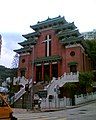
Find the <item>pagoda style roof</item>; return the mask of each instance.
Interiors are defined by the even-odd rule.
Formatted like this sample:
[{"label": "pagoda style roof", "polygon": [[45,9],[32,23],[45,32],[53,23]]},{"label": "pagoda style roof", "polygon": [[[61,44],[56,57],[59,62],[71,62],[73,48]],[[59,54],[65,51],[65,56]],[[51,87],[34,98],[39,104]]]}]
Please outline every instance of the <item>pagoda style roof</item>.
[{"label": "pagoda style roof", "polygon": [[84,38],[82,37],[84,36],[77,36],[79,37],[72,36],[71,37],[65,38],[64,38],[61,40],[59,41],[63,44],[67,44],[80,43],[82,42]]},{"label": "pagoda style roof", "polygon": [[19,43],[17,43],[24,47],[26,46],[35,45],[36,43],[36,39],[30,38],[29,39]]},{"label": "pagoda style roof", "polygon": [[[77,43],[75,42],[82,43],[80,42],[84,39],[83,38],[77,29],[77,28],[74,24],[74,22],[70,23],[67,22],[64,17],[58,16],[59,17],[51,18],[48,17],[48,19],[44,21],[39,22],[35,25],[31,26],[30,27],[34,30],[36,31],[32,33],[30,33],[23,35],[21,35],[27,39],[28,40],[26,40],[22,42],[18,43],[19,44],[25,48],[22,48],[17,50],[13,50],[18,53],[19,53],[19,54],[23,52],[23,53],[26,52],[30,52],[30,47],[31,45],[35,45],[38,39],[38,38],[41,34],[43,30],[47,30],[50,29],[54,30],[57,36],[59,41],[60,41],[60,43],[64,44]],[[50,57],[45,58],[47,57],[41,59],[40,57],[40,60],[38,59],[35,60],[36,62],[41,61],[42,62],[46,62],[48,59],[49,61],[53,59],[53,56],[52,58]],[[57,58],[59,57],[54,56]]]},{"label": "pagoda style roof", "polygon": [[27,39],[37,37],[40,35],[40,32],[32,32],[34,33],[30,33],[23,35],[21,35]]},{"label": "pagoda style roof", "polygon": [[83,41],[83,36],[81,36],[81,35],[77,29],[72,29],[74,30],[70,29],[66,29],[66,30],[61,31],[57,33],[57,35],[60,41],[60,43],[65,44],[70,44],[77,43],[81,43],[82,39]]},{"label": "pagoda style roof", "polygon": [[53,27],[54,30],[58,32],[63,30],[70,29],[76,29],[77,28],[74,24],[74,22],[70,23],[66,23],[62,25],[60,25]]},{"label": "pagoda style roof", "polygon": [[52,62],[53,61],[54,62],[62,60],[62,57],[58,55],[53,55],[55,56],[51,56],[39,58],[35,59],[34,63],[37,64],[44,62],[44,63],[48,62]]},{"label": "pagoda style roof", "polygon": [[17,53],[19,54],[24,53],[29,53],[33,50],[32,49],[31,47],[27,47],[26,45],[26,47],[19,49],[13,51]]},{"label": "pagoda style roof", "polygon": [[67,23],[66,22],[66,21],[64,17],[58,16],[59,17],[52,18],[48,18],[47,20],[39,22],[35,25],[30,26],[32,29],[36,31],[41,29],[50,27],[55,26],[59,24]]},{"label": "pagoda style roof", "polygon": [[74,29],[75,30],[67,29],[64,31],[62,31],[57,34],[57,36],[60,38],[58,39],[70,37],[71,36],[79,36],[80,34],[78,30]]}]

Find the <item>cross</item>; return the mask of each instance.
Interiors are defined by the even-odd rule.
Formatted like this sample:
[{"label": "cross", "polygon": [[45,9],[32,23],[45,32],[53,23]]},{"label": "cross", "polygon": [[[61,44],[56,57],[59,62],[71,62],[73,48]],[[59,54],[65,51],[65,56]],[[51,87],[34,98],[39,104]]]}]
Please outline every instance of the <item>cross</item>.
[{"label": "cross", "polygon": [[44,41],[43,42],[47,44],[47,56],[49,56],[49,43],[51,40],[49,37],[49,35],[47,35],[47,39]]}]

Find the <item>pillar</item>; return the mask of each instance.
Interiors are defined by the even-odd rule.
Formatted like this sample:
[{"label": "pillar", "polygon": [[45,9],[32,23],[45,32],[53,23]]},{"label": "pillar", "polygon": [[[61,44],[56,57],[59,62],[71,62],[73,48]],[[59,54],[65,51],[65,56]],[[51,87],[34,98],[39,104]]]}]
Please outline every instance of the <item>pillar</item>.
[{"label": "pillar", "polygon": [[36,81],[36,65],[34,65],[34,77],[33,75],[34,79],[33,79],[35,83]]},{"label": "pillar", "polygon": [[42,63],[42,80],[44,80],[44,63]]},{"label": "pillar", "polygon": [[50,63],[50,80],[52,80],[52,63]]},{"label": "pillar", "polygon": [[61,71],[60,66],[60,61],[58,61],[57,65],[58,63],[58,77],[62,76],[61,75],[61,73],[60,69]]}]

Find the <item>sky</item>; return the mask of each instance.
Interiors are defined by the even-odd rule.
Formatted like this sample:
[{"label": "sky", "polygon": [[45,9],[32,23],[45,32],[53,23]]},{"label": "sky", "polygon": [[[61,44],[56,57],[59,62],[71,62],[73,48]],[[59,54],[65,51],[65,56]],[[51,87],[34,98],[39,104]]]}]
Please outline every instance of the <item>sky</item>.
[{"label": "sky", "polygon": [[74,22],[75,26],[76,25],[80,32],[84,32],[91,31],[94,29],[96,29],[96,13],[95,15],[96,9],[96,0],[0,0],[0,33],[2,36],[2,48],[0,61],[0,65],[3,65],[9,68],[11,67],[14,55],[17,54],[12,50],[17,49],[21,47],[17,43],[25,40],[25,38],[21,36],[24,34],[26,34],[34,31],[30,28],[30,25],[34,25],[35,24],[39,21],[43,21],[47,19],[48,17],[52,18],[57,17],[60,15],[63,17],[64,16],[67,21],[70,22]]}]

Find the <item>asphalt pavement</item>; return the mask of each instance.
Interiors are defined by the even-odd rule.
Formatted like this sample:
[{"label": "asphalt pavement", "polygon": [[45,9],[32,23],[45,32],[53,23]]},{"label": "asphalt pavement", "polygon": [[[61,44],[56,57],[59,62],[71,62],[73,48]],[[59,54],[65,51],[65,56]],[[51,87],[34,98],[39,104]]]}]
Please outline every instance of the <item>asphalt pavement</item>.
[{"label": "asphalt pavement", "polygon": [[18,118],[18,120],[96,120],[96,101],[92,101],[90,102],[76,106],[67,106],[66,108],[62,109],[46,110],[39,111],[37,110],[32,111],[30,110],[27,111],[26,109],[13,109],[14,113],[14,116]]}]

